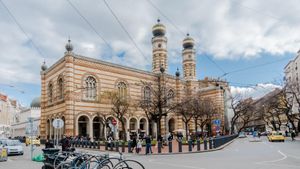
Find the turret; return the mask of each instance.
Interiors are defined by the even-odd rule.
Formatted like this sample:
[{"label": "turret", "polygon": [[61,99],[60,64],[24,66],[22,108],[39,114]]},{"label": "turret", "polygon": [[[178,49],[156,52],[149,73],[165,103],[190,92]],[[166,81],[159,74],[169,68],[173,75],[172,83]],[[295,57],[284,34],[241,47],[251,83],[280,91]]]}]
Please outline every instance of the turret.
[{"label": "turret", "polygon": [[183,41],[183,49],[182,53],[183,61],[183,75],[185,80],[196,80],[196,53],[194,47],[194,39],[189,36],[189,34],[187,34],[187,36]]},{"label": "turret", "polygon": [[168,67],[167,60],[167,38],[165,37],[166,31],[166,27],[162,24],[161,24],[159,19],[158,19],[156,24],[152,27],[152,31],[153,35],[152,40],[152,49],[153,47],[152,56],[152,71],[155,73],[160,73],[161,66],[166,71]]}]

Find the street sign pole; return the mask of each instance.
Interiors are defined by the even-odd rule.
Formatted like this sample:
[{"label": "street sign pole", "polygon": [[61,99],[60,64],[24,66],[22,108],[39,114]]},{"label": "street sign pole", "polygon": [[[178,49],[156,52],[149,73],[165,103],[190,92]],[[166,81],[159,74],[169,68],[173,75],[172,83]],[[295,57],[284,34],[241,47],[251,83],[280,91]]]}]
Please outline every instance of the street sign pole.
[{"label": "street sign pole", "polygon": [[60,140],[61,129],[64,125],[64,121],[61,119],[55,119],[53,122],[53,127],[55,128],[54,133],[56,148],[58,148],[59,138]]},{"label": "street sign pole", "polygon": [[34,152],[33,145],[33,122],[34,118],[30,117],[28,118],[30,125],[30,142],[31,156],[31,161],[33,157],[33,150]]}]

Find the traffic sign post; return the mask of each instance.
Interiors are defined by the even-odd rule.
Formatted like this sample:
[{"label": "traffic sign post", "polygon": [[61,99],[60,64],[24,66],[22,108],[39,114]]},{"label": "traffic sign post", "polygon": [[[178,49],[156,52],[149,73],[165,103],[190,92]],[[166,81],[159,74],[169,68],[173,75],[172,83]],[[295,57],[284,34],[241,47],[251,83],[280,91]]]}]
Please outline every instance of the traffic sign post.
[{"label": "traffic sign post", "polygon": [[53,121],[53,126],[55,130],[54,131],[54,136],[55,140],[56,148],[58,147],[58,142],[60,138],[61,134],[61,127],[62,129],[64,125],[64,121],[61,119],[58,118]]}]

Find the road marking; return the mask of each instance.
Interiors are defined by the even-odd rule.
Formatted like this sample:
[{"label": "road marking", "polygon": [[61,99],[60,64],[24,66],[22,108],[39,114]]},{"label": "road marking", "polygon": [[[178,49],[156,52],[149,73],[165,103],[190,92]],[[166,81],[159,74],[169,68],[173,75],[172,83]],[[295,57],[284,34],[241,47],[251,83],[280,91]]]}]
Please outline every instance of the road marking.
[{"label": "road marking", "polygon": [[273,163],[281,161],[286,159],[287,157],[287,155],[286,155],[279,150],[278,149],[278,153],[282,155],[283,157],[279,159],[275,160],[268,161],[256,162],[256,164],[269,163]]},{"label": "road marking", "polygon": [[267,164],[263,163],[258,165],[267,165],[271,166],[284,167],[291,167],[299,169],[299,166],[293,165],[279,164]]}]

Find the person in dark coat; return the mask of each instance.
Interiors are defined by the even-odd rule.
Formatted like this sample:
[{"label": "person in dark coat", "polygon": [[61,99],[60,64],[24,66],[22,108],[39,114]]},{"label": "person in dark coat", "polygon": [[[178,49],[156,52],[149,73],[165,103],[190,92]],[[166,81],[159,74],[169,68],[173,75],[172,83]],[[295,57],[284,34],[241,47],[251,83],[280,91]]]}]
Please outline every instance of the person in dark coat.
[{"label": "person in dark coat", "polygon": [[47,139],[45,145],[46,150],[48,148],[54,148],[54,144]]},{"label": "person in dark coat", "polygon": [[61,139],[62,151],[68,151],[70,147],[70,140],[65,136],[67,135],[64,135],[62,141]]},{"label": "person in dark coat", "polygon": [[296,135],[294,131],[292,131],[291,134],[292,141],[296,140],[295,139],[295,137]]},{"label": "person in dark coat", "polygon": [[133,136],[133,138],[131,144],[131,151],[132,153],[135,148],[136,148],[137,144],[137,140],[136,136]]}]

